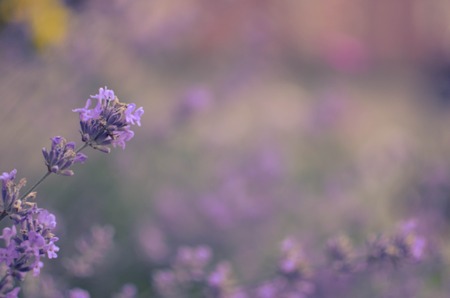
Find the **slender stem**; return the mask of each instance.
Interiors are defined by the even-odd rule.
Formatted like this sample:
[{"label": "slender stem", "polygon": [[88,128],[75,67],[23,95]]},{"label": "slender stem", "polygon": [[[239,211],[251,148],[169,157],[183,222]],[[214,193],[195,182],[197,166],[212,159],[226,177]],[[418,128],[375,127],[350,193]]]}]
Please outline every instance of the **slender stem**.
[{"label": "slender stem", "polygon": [[4,289],[3,288],[5,285],[7,281],[7,279],[9,275],[9,274],[6,273],[4,277],[0,280],[0,289]]},{"label": "slender stem", "polygon": [[[38,186],[53,172],[49,171],[44,175],[44,176],[23,195],[20,198],[21,201],[23,199],[29,194]],[[89,145],[85,143],[83,146],[76,150],[76,153],[78,153],[84,149]],[[2,215],[0,215],[0,222],[2,218]]]},{"label": "slender stem", "polygon": [[[51,173],[53,172],[49,171],[38,181],[26,192],[20,197],[20,200],[22,200],[27,196],[44,181]],[[0,213],[0,221],[2,221],[8,214],[8,212],[4,211]],[[89,145],[86,143],[78,149],[77,148],[76,153],[78,153],[87,147]]]},{"label": "slender stem", "polygon": [[82,151],[84,149],[89,146],[86,142],[83,146],[76,150],[76,153],[78,153]]},{"label": "slender stem", "polygon": [[20,197],[20,200],[22,200],[29,194],[39,185],[53,172],[48,171],[41,179],[37,182],[24,194]]},{"label": "slender stem", "polygon": [[6,211],[3,211],[0,215],[0,221],[4,219],[8,214]]}]

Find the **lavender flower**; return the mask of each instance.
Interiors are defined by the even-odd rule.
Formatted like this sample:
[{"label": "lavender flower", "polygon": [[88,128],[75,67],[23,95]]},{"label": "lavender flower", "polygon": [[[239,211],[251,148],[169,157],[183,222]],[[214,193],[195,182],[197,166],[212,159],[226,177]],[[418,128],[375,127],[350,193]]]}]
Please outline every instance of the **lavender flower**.
[{"label": "lavender flower", "polygon": [[80,121],[82,140],[86,144],[105,153],[109,153],[110,149],[107,145],[119,146],[124,149],[126,142],[130,140],[135,134],[130,128],[131,124],[141,126],[140,119],[144,111],[142,107],[137,109],[135,104],[129,104],[121,103],[112,90],[105,88],[99,88],[99,93],[90,97],[98,100],[96,107],[90,110],[91,99],[88,99],[84,108],[73,109],[80,114]]},{"label": "lavender flower", "polygon": [[52,146],[50,151],[48,152],[46,148],[43,148],[42,151],[44,156],[45,162],[49,172],[67,176],[71,176],[75,173],[73,171],[68,169],[72,164],[77,163],[82,163],[88,158],[84,154],[75,152],[75,143],[71,142],[68,143],[64,137],[57,136],[52,139]]},{"label": "lavender flower", "polygon": [[7,268],[0,284],[0,297],[16,297],[20,288],[13,288],[15,281],[22,281],[25,277],[26,273],[32,271],[34,276],[38,276],[43,265],[42,259],[46,257],[50,259],[57,258],[57,253],[60,249],[55,244],[59,239],[53,234],[53,230],[56,226],[56,221],[55,216],[44,209],[38,208],[36,203],[27,201],[35,198],[36,192],[29,192],[21,198],[20,193],[21,188],[26,184],[26,179],[21,179],[18,183],[14,182],[17,172],[15,169],[9,173],[3,173],[0,177],[2,184],[2,208],[1,219],[7,216],[14,221],[14,225],[4,228],[0,237],[4,242],[6,246],[0,248],[0,264]]},{"label": "lavender flower", "polygon": [[[43,209],[42,209],[36,207],[29,210],[19,223],[21,227],[21,234],[13,236],[8,247],[11,251],[13,258],[11,263],[6,263],[10,268],[11,274],[20,280],[24,278],[24,273],[33,270],[34,275],[39,275],[41,269],[43,265],[40,258],[44,258],[47,256],[49,259],[57,257],[57,253],[60,249],[54,243],[59,240],[53,233],[52,231],[55,225],[48,225],[47,223],[49,219],[54,222],[54,215]],[[9,230],[4,230],[3,235],[10,233]]]}]

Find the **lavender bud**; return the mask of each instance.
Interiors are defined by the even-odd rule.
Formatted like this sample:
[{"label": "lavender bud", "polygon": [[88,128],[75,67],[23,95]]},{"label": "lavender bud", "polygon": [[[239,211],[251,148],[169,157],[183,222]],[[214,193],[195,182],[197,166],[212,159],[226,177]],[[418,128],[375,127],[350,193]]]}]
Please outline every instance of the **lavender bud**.
[{"label": "lavender bud", "polygon": [[67,142],[65,138],[57,136],[52,139],[52,146],[50,151],[48,152],[46,148],[42,148],[43,155],[49,172],[61,175],[68,176],[73,176],[73,171],[67,169],[75,163],[82,163],[88,158],[84,154],[75,152],[75,144],[72,142]]}]

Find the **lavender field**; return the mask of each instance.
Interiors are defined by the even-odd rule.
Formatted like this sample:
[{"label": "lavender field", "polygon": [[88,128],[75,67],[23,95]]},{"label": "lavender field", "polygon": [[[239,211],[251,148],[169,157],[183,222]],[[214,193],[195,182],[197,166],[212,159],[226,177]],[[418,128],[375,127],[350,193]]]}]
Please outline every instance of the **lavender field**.
[{"label": "lavender field", "polygon": [[[115,0],[0,0],[0,141],[0,179],[2,187],[0,210],[0,297],[66,298],[205,298],[450,297],[450,6],[448,1],[369,1],[355,0],[319,1],[215,0],[135,1]],[[32,188],[44,176],[43,182]]]}]

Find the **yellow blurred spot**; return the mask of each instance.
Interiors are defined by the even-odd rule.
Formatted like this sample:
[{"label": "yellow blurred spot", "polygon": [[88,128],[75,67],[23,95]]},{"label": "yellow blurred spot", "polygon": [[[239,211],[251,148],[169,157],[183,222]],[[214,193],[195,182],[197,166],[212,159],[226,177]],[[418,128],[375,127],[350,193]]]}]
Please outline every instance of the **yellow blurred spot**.
[{"label": "yellow blurred spot", "polygon": [[67,28],[68,10],[59,0],[5,0],[0,2],[0,17],[7,22],[23,22],[28,26],[30,37],[37,49],[42,49],[48,46],[61,43],[64,39]]}]

